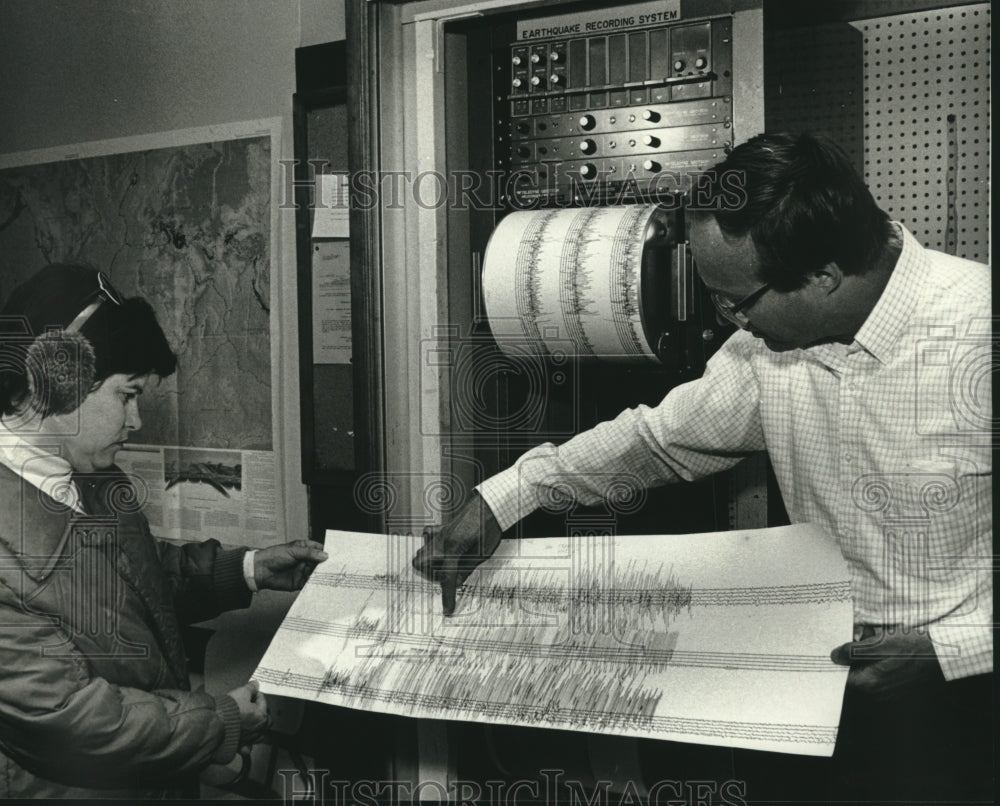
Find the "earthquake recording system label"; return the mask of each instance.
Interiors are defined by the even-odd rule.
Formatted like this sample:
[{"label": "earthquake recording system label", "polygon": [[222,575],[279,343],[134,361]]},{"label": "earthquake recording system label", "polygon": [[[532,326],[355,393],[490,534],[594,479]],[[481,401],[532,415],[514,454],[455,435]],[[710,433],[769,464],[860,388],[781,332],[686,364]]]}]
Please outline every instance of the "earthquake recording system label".
[{"label": "earthquake recording system label", "polygon": [[681,20],[680,0],[655,0],[650,2],[617,7],[519,21],[517,25],[517,39],[522,40],[531,40],[540,38],[582,35],[590,33],[634,29]]},{"label": "earthquake recording system label", "polygon": [[642,273],[647,244],[658,232],[656,205],[631,205],[615,207],[518,211],[504,218],[493,233],[486,251],[483,272],[483,293],[489,325],[502,351],[509,355],[523,355],[527,348],[535,348],[556,357],[578,356],[633,363],[659,363],[646,335],[643,322]]}]

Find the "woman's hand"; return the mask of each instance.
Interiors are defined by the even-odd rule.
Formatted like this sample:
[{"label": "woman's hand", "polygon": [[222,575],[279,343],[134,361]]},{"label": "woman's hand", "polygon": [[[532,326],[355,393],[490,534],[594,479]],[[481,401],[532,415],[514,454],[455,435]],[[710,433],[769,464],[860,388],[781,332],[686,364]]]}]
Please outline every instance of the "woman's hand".
[{"label": "woman's hand", "polygon": [[261,738],[269,725],[269,718],[267,702],[265,696],[259,692],[259,685],[256,680],[252,680],[242,686],[227,693],[236,703],[240,713],[240,746],[250,746]]},{"label": "woman's hand", "polygon": [[319,543],[307,540],[299,540],[258,550],[254,556],[254,578],[259,589],[294,591],[301,589],[317,564],[325,561],[328,557]]}]

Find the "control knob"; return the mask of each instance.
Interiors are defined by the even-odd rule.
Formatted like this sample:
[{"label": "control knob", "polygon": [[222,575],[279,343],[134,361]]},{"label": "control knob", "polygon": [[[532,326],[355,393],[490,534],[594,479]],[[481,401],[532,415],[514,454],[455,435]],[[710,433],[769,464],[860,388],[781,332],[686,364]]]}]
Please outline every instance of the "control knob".
[{"label": "control knob", "polygon": [[641,114],[643,120],[650,122],[658,122],[661,116],[657,111],[650,109],[645,109]]},{"label": "control knob", "polygon": [[584,154],[590,155],[596,152],[596,143],[591,139],[586,139],[580,142],[580,151]]},{"label": "control knob", "polygon": [[540,76],[536,75],[531,77],[530,81],[531,85],[536,87],[540,85],[542,80]]},{"label": "control knob", "polygon": [[646,134],[642,138],[642,143],[648,147],[655,147],[659,146],[661,141],[658,137],[651,135]]},{"label": "control knob", "polygon": [[579,118],[578,122],[581,129],[588,131],[592,129],[596,126],[596,120],[594,116],[589,114],[585,114]]},{"label": "control knob", "polygon": [[549,82],[557,86],[561,82],[561,78],[559,74],[554,73],[549,76]]},{"label": "control knob", "polygon": [[516,88],[520,88],[522,85],[522,80],[516,77],[512,79],[512,87]]},{"label": "control knob", "polygon": [[580,167],[580,176],[584,179],[592,179],[596,177],[597,172],[596,168],[593,164],[587,163]]},{"label": "control knob", "polygon": [[541,58],[539,54],[538,53],[535,53],[531,54],[530,59],[531,63],[536,64],[540,62]]},{"label": "control knob", "polygon": [[686,63],[682,59],[678,59],[674,61],[673,66],[674,70],[679,72],[685,69]]},{"label": "control knob", "polygon": [[657,173],[661,171],[662,166],[658,161],[652,160],[646,160],[643,164],[643,168],[648,172],[653,173]]},{"label": "control knob", "polygon": [[694,66],[698,69],[704,69],[707,64],[707,59],[704,57],[698,57],[695,61]]},{"label": "control knob", "polygon": [[514,66],[518,66],[522,64],[522,60],[520,56],[516,55],[515,54],[512,58],[512,63]]}]

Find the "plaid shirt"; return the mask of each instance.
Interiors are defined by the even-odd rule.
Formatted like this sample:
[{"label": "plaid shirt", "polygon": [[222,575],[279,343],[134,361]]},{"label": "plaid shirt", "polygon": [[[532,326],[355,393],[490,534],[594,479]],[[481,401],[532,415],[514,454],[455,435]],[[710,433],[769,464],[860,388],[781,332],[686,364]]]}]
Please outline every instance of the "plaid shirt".
[{"label": "plaid shirt", "polygon": [[746,331],[736,332],[710,361],[702,378],[674,388],[658,406],[632,408],[559,446],[544,443],[477,488],[504,530],[568,487],[582,505],[600,504],[615,479],[633,477],[646,486],[699,478],[729,468],[752,452],[767,449],[792,523],[820,523],[837,537],[850,571],[857,625],[927,627],[947,680],[992,670],[991,312],[989,267],[922,248],[902,226],[903,248],[885,291],[851,344],[827,344],[781,353],[772,352]]}]

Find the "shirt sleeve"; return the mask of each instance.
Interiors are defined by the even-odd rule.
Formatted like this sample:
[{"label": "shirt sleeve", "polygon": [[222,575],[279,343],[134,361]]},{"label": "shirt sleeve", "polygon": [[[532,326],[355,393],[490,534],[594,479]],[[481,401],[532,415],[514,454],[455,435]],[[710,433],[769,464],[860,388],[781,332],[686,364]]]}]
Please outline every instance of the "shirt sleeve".
[{"label": "shirt sleeve", "polygon": [[730,468],[746,456],[765,447],[759,412],[760,390],[753,359],[761,348],[749,333],[741,331],[734,334],[710,360],[701,379],[676,387],[656,407],[638,406],[575,437],[559,447],[547,442],[527,452],[511,467],[476,487],[504,531],[549,501],[564,501],[568,495],[586,506],[613,499],[629,487],[643,489],[681,480],[690,481]]},{"label": "shirt sleeve", "polygon": [[[148,691],[114,684],[92,673],[85,656],[70,646],[69,637],[48,617],[19,608],[14,595],[4,596],[0,585],[0,617],[5,623],[0,635],[0,738],[4,751],[24,767],[48,779],[75,786],[109,788],[134,785],[136,779],[156,786],[213,763],[228,763],[238,747],[240,727],[238,708],[229,696],[216,698],[206,693],[177,690]],[[44,647],[58,647],[60,652],[43,652]]]}]

